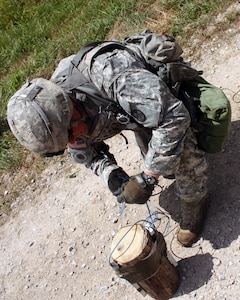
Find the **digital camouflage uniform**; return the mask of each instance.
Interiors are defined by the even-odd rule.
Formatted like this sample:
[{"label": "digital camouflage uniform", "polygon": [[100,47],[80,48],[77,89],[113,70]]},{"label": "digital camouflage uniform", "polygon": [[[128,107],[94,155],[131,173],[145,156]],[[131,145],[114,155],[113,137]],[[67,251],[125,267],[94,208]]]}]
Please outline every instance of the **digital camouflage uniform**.
[{"label": "digital camouflage uniform", "polygon": [[[197,70],[190,67],[181,57],[182,49],[171,36],[145,32],[121,41],[96,42],[83,48],[76,54],[62,60],[50,80],[40,78],[29,82],[18,91],[9,101],[7,114],[10,128],[22,145],[33,152],[49,157],[63,154],[67,144],[69,153],[76,162],[83,164],[97,175],[102,177],[109,189],[119,202],[143,204],[148,201],[160,176],[176,175],[176,192],[181,201],[181,218],[176,239],[184,246],[191,246],[198,238],[202,230],[209,202],[209,196],[207,192],[207,166],[204,153],[200,148],[211,154],[221,150],[230,128],[231,110],[229,102],[221,90],[205,81]],[[144,170],[139,170],[139,174],[128,174],[118,165],[105,140],[114,136],[124,130],[133,130],[144,161]]]},{"label": "digital camouflage uniform", "polygon": [[[99,113],[99,108],[93,105],[88,97],[81,95],[77,97],[87,97],[81,104],[95,122],[89,124],[90,128],[89,134],[83,137],[85,146],[78,148],[69,146],[69,151],[74,159],[78,162],[83,163],[107,183],[109,174],[118,167],[113,155],[109,153],[108,146],[102,141],[124,130],[133,130],[142,153],[146,171],[164,176],[175,174],[177,186],[177,193],[181,199],[188,201],[198,201],[207,193],[207,179],[206,174],[207,166],[204,152],[198,149],[196,138],[190,127],[190,116],[183,103],[172,94],[166,84],[160,77],[146,69],[144,64],[139,57],[144,56],[139,46],[129,43],[129,47],[137,52],[139,56],[135,57],[128,50],[118,49],[98,55],[92,62],[92,57],[96,52],[95,48],[87,53],[79,66],[80,71],[95,84],[97,88],[110,98],[119,103],[122,108],[138,122],[141,126],[130,124],[123,125],[118,123],[115,118],[105,112]],[[58,82],[60,76],[65,76],[63,69],[69,65],[73,56],[63,60],[53,75],[52,80]]]}]

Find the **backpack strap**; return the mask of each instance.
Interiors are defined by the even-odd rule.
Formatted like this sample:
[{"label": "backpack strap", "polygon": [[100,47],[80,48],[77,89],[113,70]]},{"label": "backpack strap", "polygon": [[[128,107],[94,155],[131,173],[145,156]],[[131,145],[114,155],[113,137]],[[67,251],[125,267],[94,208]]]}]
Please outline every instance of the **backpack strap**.
[{"label": "backpack strap", "polygon": [[124,124],[134,123],[138,126],[141,126],[134,120],[124,111],[122,107],[112,100],[103,95],[99,89],[83,75],[78,68],[73,69],[73,73],[61,80],[59,84],[68,94],[71,98],[75,101],[79,100],[77,96],[77,92],[83,93],[83,94],[87,95],[96,106],[99,107],[99,111],[104,110],[110,113],[114,114],[119,123]]},{"label": "backpack strap", "polygon": [[73,71],[74,68],[78,66],[81,61],[86,53],[90,51],[94,48],[98,46],[100,44],[104,42],[102,41],[98,41],[94,42],[84,46],[84,47],[80,49],[80,51],[76,54],[69,67],[69,73],[67,74],[71,75]]},{"label": "backpack strap", "polygon": [[[93,102],[98,106],[105,110],[115,114],[116,118],[120,124],[125,124],[134,123],[138,126],[141,126],[126,113],[121,106],[114,101],[105,96],[91,81],[84,76],[79,65],[83,58],[87,53],[95,48],[96,50],[91,57],[90,68],[93,60],[99,55],[115,49],[127,50],[129,52],[138,59],[140,59],[139,55],[121,43],[116,41],[96,41],[85,46],[79,51],[71,62],[68,72],[68,76],[61,82],[61,86],[68,91],[68,93],[76,99],[76,92],[78,91],[83,93],[90,97]],[[98,48],[102,44],[104,46]]]},{"label": "backpack strap", "polygon": [[[141,60],[142,63],[146,61],[141,57],[134,51],[130,49],[123,44],[123,43],[116,41],[97,41],[92,43],[88,44],[82,48],[79,51],[71,62],[71,66],[69,68],[69,74],[72,74],[74,67],[78,68],[79,65],[83,58],[87,53],[95,48],[96,49],[93,53],[91,58],[90,65],[88,68],[91,68],[92,62],[94,58],[104,53],[111,51],[115,49],[125,50],[127,51],[138,60]],[[102,46],[99,45],[103,44],[102,45]]]}]

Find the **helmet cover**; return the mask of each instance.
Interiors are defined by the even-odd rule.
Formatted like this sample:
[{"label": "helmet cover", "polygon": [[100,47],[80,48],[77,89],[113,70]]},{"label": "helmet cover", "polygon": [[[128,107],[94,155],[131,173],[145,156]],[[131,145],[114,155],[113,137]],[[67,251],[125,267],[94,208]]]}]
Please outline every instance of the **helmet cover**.
[{"label": "helmet cover", "polygon": [[73,109],[71,101],[67,94],[58,85],[51,81],[41,78],[37,78],[22,86],[9,100],[7,110],[7,118],[11,130],[20,143],[26,148],[36,153],[42,154],[59,152],[65,148],[68,141],[68,131]]}]

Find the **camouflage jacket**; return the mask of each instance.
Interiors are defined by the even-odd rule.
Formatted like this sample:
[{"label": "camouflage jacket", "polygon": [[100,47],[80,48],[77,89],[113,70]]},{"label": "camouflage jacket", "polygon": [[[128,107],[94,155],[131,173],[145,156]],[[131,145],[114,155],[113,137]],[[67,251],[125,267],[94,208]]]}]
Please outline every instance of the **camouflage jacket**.
[{"label": "camouflage jacket", "polygon": [[[152,46],[148,49],[144,48],[144,44],[133,43],[130,38],[125,45],[138,53],[137,57],[132,55],[129,51],[122,49],[117,49],[100,54],[92,60],[92,56],[96,54],[96,49],[89,51],[80,64],[79,68],[84,75],[101,91],[108,97],[118,103],[141,127],[133,129],[130,124],[125,125],[117,124],[116,119],[101,111],[91,103],[91,99],[84,95],[77,95],[78,98],[85,97],[81,104],[87,112],[91,119],[89,125],[90,130],[84,138],[84,147],[79,149],[70,146],[69,150],[73,158],[78,162],[83,163],[94,171],[94,173],[102,177],[107,182],[108,176],[112,170],[118,167],[113,155],[109,153],[109,149],[103,141],[108,138],[120,132],[124,129],[145,130],[152,132],[150,141],[144,154],[145,169],[153,173],[163,175],[172,174],[177,170],[184,145],[184,140],[186,132],[190,124],[190,117],[188,112],[182,102],[172,95],[166,83],[158,76],[147,69],[144,60],[150,59],[154,55],[148,53],[154,48],[155,54],[157,48]],[[63,76],[62,70],[69,65],[74,56],[63,60],[51,78],[56,81],[60,73]],[[156,35],[149,34],[145,35],[149,40],[153,39],[156,43]]]}]

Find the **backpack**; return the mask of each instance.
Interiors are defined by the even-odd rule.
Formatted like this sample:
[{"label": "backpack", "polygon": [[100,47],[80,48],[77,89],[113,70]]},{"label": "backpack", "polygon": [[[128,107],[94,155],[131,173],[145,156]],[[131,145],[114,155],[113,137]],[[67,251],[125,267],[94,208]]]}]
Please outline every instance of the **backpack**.
[{"label": "backpack", "polygon": [[[148,31],[140,35],[125,39],[123,42],[113,41],[103,41],[95,42],[84,47],[76,54],[69,68],[69,77],[68,81],[76,81],[76,76],[80,76],[81,72],[79,71],[78,66],[86,53],[95,48],[96,49],[92,56],[91,60],[102,53],[116,49],[123,49],[128,51],[138,59],[143,60],[147,69],[156,74],[167,83],[171,91],[178,99],[182,100],[188,110],[191,117],[191,126],[196,134],[199,148],[208,153],[216,153],[222,150],[228,136],[230,130],[231,118],[231,109],[229,101],[223,92],[218,88],[210,84],[201,77],[202,72],[194,69],[180,57],[181,51],[178,45],[172,37],[164,35],[154,35],[153,42],[157,41],[161,47],[156,47],[148,38]],[[119,121],[129,122],[130,118],[116,102],[105,97],[86,77],[84,83],[76,84],[77,89],[88,95],[94,100],[97,105],[102,105],[107,110],[112,111],[119,117]],[[151,54],[149,58],[147,57],[148,45],[151,45],[150,50]],[[135,49],[127,46],[134,45]],[[170,61],[173,56],[175,61]]]},{"label": "backpack", "polygon": [[230,102],[222,91],[209,83],[201,77],[203,71],[198,71],[192,68],[189,63],[184,62],[180,56],[182,52],[181,48],[172,36],[164,35],[148,34],[152,32],[147,31],[142,34],[125,39],[128,44],[135,43],[141,45],[148,65],[151,65],[150,69],[166,82],[171,91],[178,99],[182,100],[189,112],[191,119],[191,126],[196,134],[199,148],[208,153],[216,153],[222,150],[228,136],[230,130],[231,120],[231,109]]},{"label": "backpack", "polygon": [[231,109],[230,102],[222,91],[218,88],[210,84],[200,76],[195,79],[181,83],[178,96],[183,102],[188,109],[190,113],[192,123],[192,127],[196,134],[199,148],[208,153],[215,153],[220,152],[223,148],[229,133],[231,125]]}]

